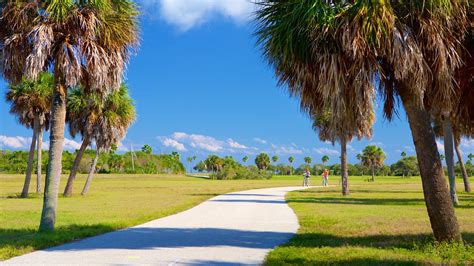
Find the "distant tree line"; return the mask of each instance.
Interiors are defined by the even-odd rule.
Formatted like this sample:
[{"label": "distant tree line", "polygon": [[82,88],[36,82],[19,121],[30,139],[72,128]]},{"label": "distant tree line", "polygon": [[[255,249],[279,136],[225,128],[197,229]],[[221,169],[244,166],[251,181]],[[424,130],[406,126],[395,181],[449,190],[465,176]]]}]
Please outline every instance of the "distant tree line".
[{"label": "distant tree line", "polygon": [[[179,154],[175,153],[171,154],[153,154],[147,150],[134,152],[128,152],[121,154],[116,153],[113,149],[111,151],[102,153],[97,162],[96,167],[98,173],[119,173],[142,174],[181,174],[185,173],[185,169],[180,160]],[[27,164],[24,163],[28,157],[28,152],[24,151],[14,151],[4,150],[0,152],[0,173],[22,174],[26,172]],[[77,173],[88,173],[96,153],[95,150],[88,149],[84,151],[83,157],[77,169]],[[78,150],[74,152],[64,151],[62,158],[62,174],[69,174],[73,166]],[[46,171],[48,160],[48,152],[43,150],[41,160],[41,170]]]},{"label": "distant tree line", "polygon": [[[233,173],[230,169],[235,170],[246,168],[247,171],[271,173],[275,175],[302,175],[306,169],[309,169],[313,175],[321,175],[324,169],[328,169],[331,175],[341,175],[341,164],[326,165],[330,158],[326,155],[322,156],[321,163],[311,164],[314,159],[308,156],[304,157],[304,163],[296,167],[292,165],[295,159],[292,155],[288,159],[289,164],[285,163],[277,163],[280,158],[276,155],[271,157],[265,153],[258,154],[254,160],[255,165],[244,166],[238,162],[231,156],[221,157],[214,155],[210,155],[204,160],[197,163],[193,169],[199,172],[206,172],[214,174],[217,179],[228,179],[245,178]],[[372,176],[371,182],[375,180],[375,176],[395,176],[406,177],[419,176],[420,172],[416,156],[408,156],[403,151],[400,160],[390,165],[386,164],[385,165],[383,151],[370,145],[356,158],[361,162],[354,164],[348,163],[348,174],[351,176],[363,176],[368,175]],[[474,156],[470,156],[465,166],[469,175],[474,175],[474,165],[472,160]],[[459,162],[455,165],[456,175],[462,176],[462,168]],[[245,163],[249,160],[248,156],[244,156],[241,161]]]}]

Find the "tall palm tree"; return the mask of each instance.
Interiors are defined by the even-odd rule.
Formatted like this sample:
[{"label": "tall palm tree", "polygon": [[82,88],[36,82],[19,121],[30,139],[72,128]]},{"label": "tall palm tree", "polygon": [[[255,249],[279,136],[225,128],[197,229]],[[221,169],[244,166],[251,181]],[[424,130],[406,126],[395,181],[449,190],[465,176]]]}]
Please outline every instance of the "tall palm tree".
[{"label": "tall palm tree", "polygon": [[[336,141],[340,143],[341,153],[341,183],[342,193],[344,196],[349,195],[348,174],[347,146],[347,142],[351,141],[355,135],[359,140],[365,137],[370,139],[372,135],[372,125],[375,119],[372,108],[366,108],[363,103],[359,105],[355,106],[357,110],[348,111],[340,110],[340,112],[344,112],[344,116],[338,119],[338,118],[332,116],[332,112],[326,111],[319,115],[313,113],[313,129],[317,132],[319,132],[319,138],[323,141],[330,141],[334,144]],[[323,164],[329,160],[329,156],[323,156],[322,160]],[[372,103],[371,99],[366,99],[365,105],[366,104],[371,107]],[[365,114],[362,116],[353,116],[354,113],[358,113]],[[367,114],[363,113],[365,112],[370,112]],[[343,100],[346,101],[345,97]]]},{"label": "tall palm tree", "polygon": [[404,159],[407,155],[407,153],[403,151],[402,150],[401,155],[402,159]]},{"label": "tall palm tree", "polygon": [[371,168],[372,181],[374,182],[375,180],[375,174],[376,168],[382,167],[384,165],[385,155],[385,154],[381,148],[373,145],[369,145],[365,147],[366,148],[362,151],[361,158],[361,162],[366,166],[370,168]]},{"label": "tall palm tree", "polygon": [[85,184],[81,194],[83,196],[87,194],[92,180],[101,151],[109,151],[113,145],[117,145],[125,136],[129,128],[135,119],[136,115],[133,101],[130,97],[126,86],[122,84],[118,91],[113,92],[106,97],[100,110],[98,122],[95,126],[92,132],[91,137],[95,143],[96,149],[96,153],[94,158]]},{"label": "tall palm tree", "polygon": [[24,79],[19,83],[15,85],[10,85],[6,97],[6,101],[11,103],[10,112],[18,117],[19,122],[27,127],[33,129],[33,135],[29,152],[28,161],[25,180],[21,195],[22,199],[28,197],[31,178],[33,167],[33,163],[35,148],[37,145],[37,168],[36,191],[38,194],[41,190],[41,162],[42,140],[42,134],[43,130],[47,130],[49,125],[49,117],[54,80],[52,75],[48,73],[41,73],[36,81],[29,81]]},{"label": "tall palm tree", "polygon": [[[467,2],[454,0],[434,1],[332,1],[264,0],[257,12],[258,29],[257,34],[265,56],[274,67],[281,83],[287,84],[291,95],[299,98],[302,104],[316,114],[329,107],[337,121],[342,121],[344,108],[338,108],[342,103],[356,105],[377,85],[383,97],[385,116],[390,120],[400,99],[407,114],[419,162],[426,204],[435,237],[438,241],[461,241],[459,226],[450,199],[430,120],[431,112],[441,112],[452,109],[455,70],[462,64],[458,52],[458,45],[462,40],[467,24],[466,14]],[[350,102],[340,101],[341,89],[354,96]],[[356,81],[356,86],[344,86],[344,80]],[[434,110],[441,102],[445,105],[441,110]]]},{"label": "tall palm tree", "polygon": [[49,70],[53,71],[55,83],[51,111],[51,125],[49,159],[44,196],[43,210],[39,230],[44,231],[53,231],[56,220],[56,211],[64,138],[67,88],[81,84],[93,91],[97,91],[106,94],[118,88],[121,83],[123,70],[129,57],[130,49],[138,44],[137,23],[137,9],[134,3],[128,0],[68,1],[52,0],[50,1],[9,1],[2,10],[0,25],[4,34],[5,45],[3,50],[4,62],[3,75],[10,83],[17,83],[24,75],[29,79],[36,79],[41,71]]}]

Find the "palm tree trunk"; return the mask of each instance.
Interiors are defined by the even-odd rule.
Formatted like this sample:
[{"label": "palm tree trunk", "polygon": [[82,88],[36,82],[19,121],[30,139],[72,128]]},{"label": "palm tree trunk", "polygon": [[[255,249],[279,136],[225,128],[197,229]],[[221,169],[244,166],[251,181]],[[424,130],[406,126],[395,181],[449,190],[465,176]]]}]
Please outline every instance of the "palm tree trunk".
[{"label": "palm tree trunk", "polygon": [[462,241],[459,226],[450,197],[436,143],[435,139],[435,135],[430,123],[431,120],[428,112],[418,105],[411,96],[402,94],[401,97],[411,130],[420,170],[425,201],[433,232],[436,240],[440,242],[451,241]]},{"label": "palm tree trunk", "polygon": [[29,189],[33,167],[34,154],[35,152],[37,134],[38,126],[39,121],[37,116],[35,116],[34,121],[33,130],[33,134],[29,152],[25,179],[24,184],[21,195],[21,198],[27,198],[29,193]]},{"label": "palm tree trunk", "polygon": [[459,204],[458,197],[456,192],[455,171],[454,167],[453,134],[451,120],[448,118],[443,119],[444,147],[445,159],[448,171],[449,186],[450,194],[452,202],[455,206]]},{"label": "palm tree trunk", "polygon": [[470,185],[467,172],[465,166],[462,156],[462,153],[459,146],[460,146],[459,140],[456,138],[454,138],[455,148],[456,153],[459,161],[462,174],[464,183],[464,187],[465,191],[466,192],[470,193],[471,191]]},{"label": "palm tree trunk", "polygon": [[63,195],[66,197],[68,197],[72,195],[74,181],[81,161],[84,153],[86,149],[90,142],[89,137],[86,135],[83,140],[82,144],[76,156],[69,176],[67,182]]},{"label": "palm tree trunk", "polygon": [[63,84],[59,75],[55,75],[55,87],[53,93],[53,99],[51,113],[51,126],[50,139],[49,158],[45,181],[44,200],[39,231],[53,231],[56,220],[56,213],[60,178],[62,167],[62,157],[64,141],[64,135],[66,112],[66,86]]},{"label": "palm tree trunk", "polygon": [[43,131],[42,127],[40,127],[37,133],[38,134],[37,141],[37,169],[36,188],[36,193],[41,193],[41,185],[42,165],[42,131]]},{"label": "palm tree trunk", "polygon": [[98,161],[99,155],[99,150],[100,149],[96,148],[96,153],[91,166],[86,182],[82,192],[81,191],[81,195],[86,195],[89,189],[92,178],[95,171],[96,166]]},{"label": "palm tree trunk", "polygon": [[345,137],[344,137],[340,139],[341,151],[341,170],[342,190],[342,195],[347,196],[345,195],[349,195],[348,180],[348,173],[347,154],[347,145]]},{"label": "palm tree trunk", "polygon": [[371,166],[372,170],[371,172],[372,174],[372,182],[375,182],[375,164],[372,163],[372,168]]}]

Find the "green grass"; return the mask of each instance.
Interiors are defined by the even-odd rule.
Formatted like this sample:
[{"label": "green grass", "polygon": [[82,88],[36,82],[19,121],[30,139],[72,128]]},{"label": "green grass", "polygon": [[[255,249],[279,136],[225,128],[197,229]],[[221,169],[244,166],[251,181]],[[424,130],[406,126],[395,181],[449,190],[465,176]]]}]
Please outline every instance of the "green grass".
[{"label": "green grass", "polygon": [[[71,241],[131,226],[186,210],[211,197],[228,192],[256,188],[299,185],[302,177],[278,177],[271,180],[247,180],[225,181],[210,180],[181,176],[147,175],[95,175],[89,194],[85,198],[79,195],[85,180],[84,176],[79,176],[75,183],[74,196],[70,198],[64,198],[60,196],[58,206],[57,228],[54,233],[37,233],[42,205],[42,199],[40,195],[31,194],[31,198],[23,199],[18,198],[24,179],[24,175],[0,175],[0,260]],[[62,176],[60,192],[62,192],[67,176]],[[29,191],[34,191],[34,180]]]},{"label": "green grass", "polygon": [[408,265],[431,264],[474,264],[474,194],[461,193],[462,183],[457,185],[461,205],[455,209],[461,226],[466,245],[435,245],[421,189],[419,178],[402,179],[398,178],[378,178],[377,183],[366,183],[362,185],[361,178],[351,178],[351,195],[346,197],[341,196],[339,187],[294,192],[287,194],[287,200],[297,215],[301,226],[296,236],[288,243],[271,252],[266,259],[267,265],[302,265],[327,264],[334,265]]},{"label": "green grass", "polygon": [[[299,218],[301,227],[297,235],[287,244],[270,253],[266,264],[352,264],[356,265],[405,264],[437,264],[442,263],[469,264],[474,262],[474,195],[459,193],[461,204],[456,210],[467,245],[434,246],[428,218],[424,204],[419,178],[379,177],[375,183],[366,182],[367,177],[350,177],[351,196],[341,197],[337,178],[331,178],[330,183],[337,186],[290,193],[287,199]],[[23,175],[0,175],[0,260],[71,241],[135,225],[182,211],[218,194],[254,188],[301,185],[302,177],[276,177],[271,180],[247,180],[221,181],[181,176],[147,175],[97,175],[92,184],[90,194],[84,198],[78,195],[84,182],[84,176],[80,176],[76,183],[74,198],[59,198],[57,229],[54,233],[37,233],[42,203],[42,196],[33,194],[27,199],[18,199],[23,180]],[[312,177],[312,185],[319,185],[321,179]],[[61,191],[65,182],[63,176]],[[463,187],[458,183],[458,191]]]}]

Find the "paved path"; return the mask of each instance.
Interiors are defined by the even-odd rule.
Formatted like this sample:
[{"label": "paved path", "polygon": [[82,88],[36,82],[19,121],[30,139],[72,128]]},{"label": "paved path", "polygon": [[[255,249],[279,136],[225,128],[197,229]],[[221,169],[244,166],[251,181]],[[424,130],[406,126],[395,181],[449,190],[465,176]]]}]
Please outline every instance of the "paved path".
[{"label": "paved path", "polygon": [[134,264],[173,265],[253,265],[262,263],[267,253],[272,249],[288,241],[291,236],[296,232],[299,226],[294,212],[289,208],[284,199],[284,195],[290,191],[302,189],[302,187],[284,187],[282,188],[258,189],[220,195],[184,212],[156,220],[137,226],[117,231],[52,248],[28,254],[3,262],[3,264],[47,265],[58,264],[68,265],[75,264],[87,265],[98,264],[128,265]]}]

